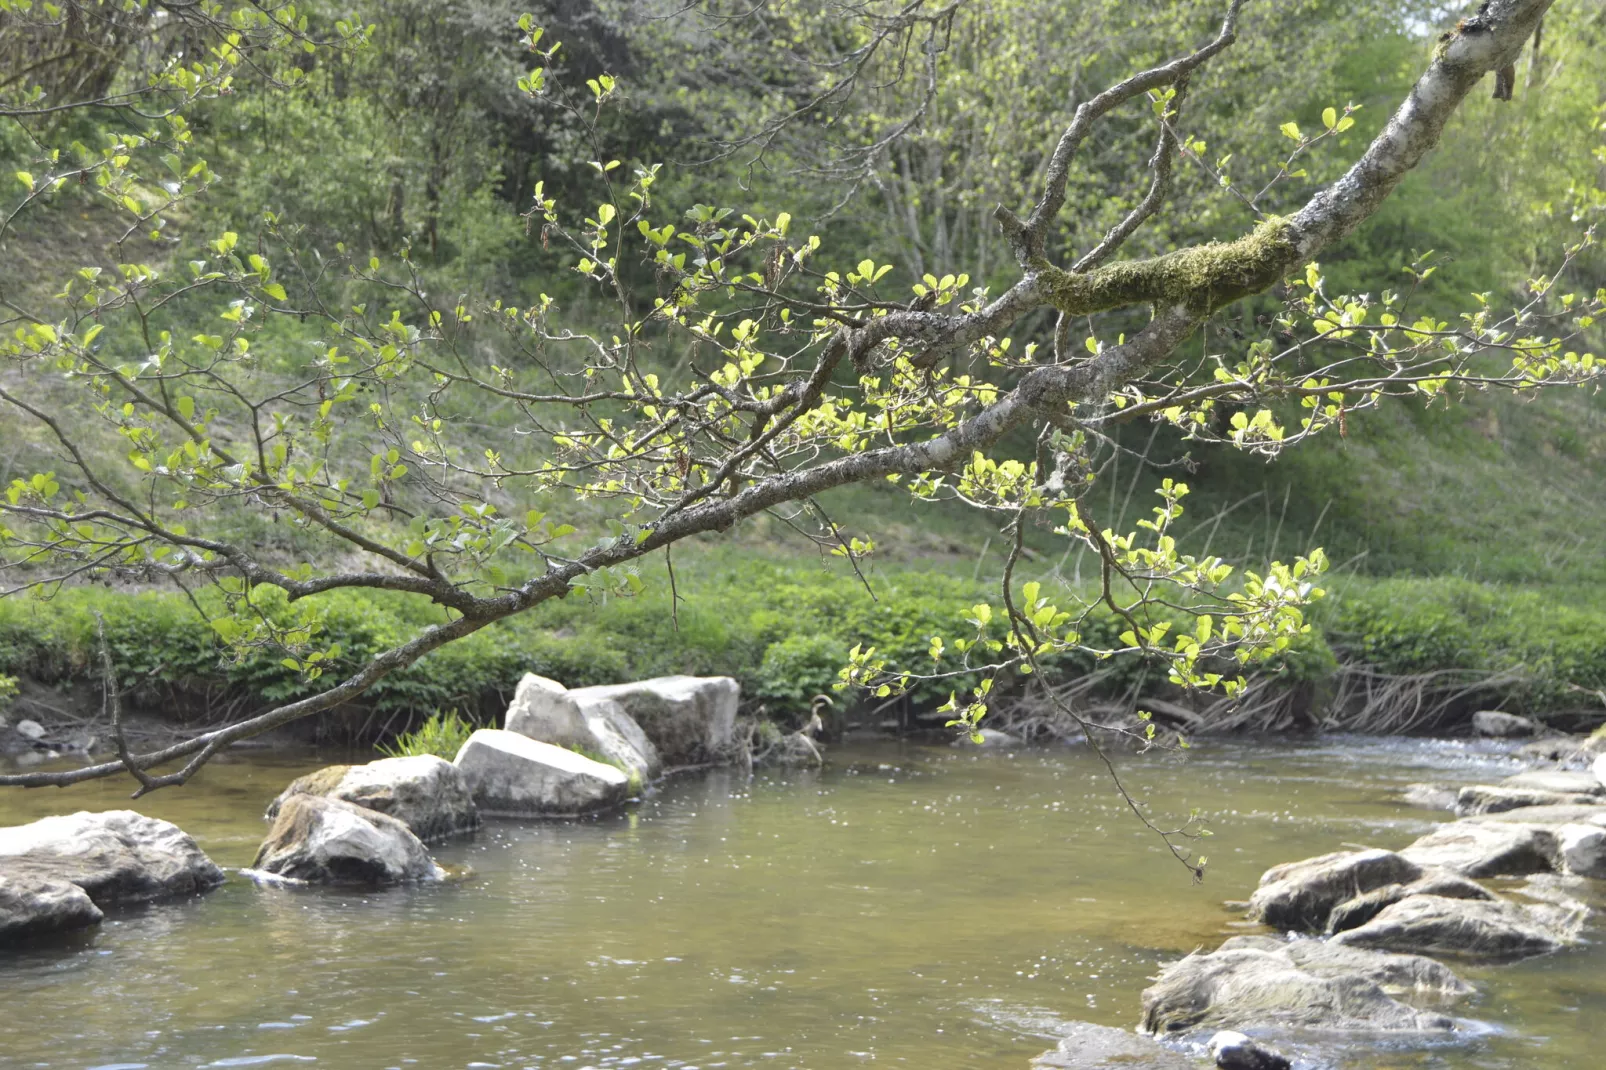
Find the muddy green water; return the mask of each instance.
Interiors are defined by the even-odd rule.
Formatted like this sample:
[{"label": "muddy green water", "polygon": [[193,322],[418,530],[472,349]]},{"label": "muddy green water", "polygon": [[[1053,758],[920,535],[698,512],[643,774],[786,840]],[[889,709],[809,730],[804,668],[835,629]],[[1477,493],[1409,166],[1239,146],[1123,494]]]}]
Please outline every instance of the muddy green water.
[{"label": "muddy green water", "polygon": [[[824,772],[681,777],[616,817],[573,823],[494,823],[473,839],[438,848],[439,859],[474,867],[468,882],[370,893],[261,888],[236,875],[207,897],[124,912],[73,944],[0,956],[0,1066],[62,1069],[313,1065],[332,1068],[844,1068],[878,1064],[1020,1070],[1072,1020],[1131,1026],[1142,989],[1161,961],[1245,930],[1223,900],[1245,898],[1265,867],[1356,843],[1397,848],[1430,826],[1436,815],[1395,805],[1397,786],[1420,778],[1468,781],[1511,771],[1508,759],[1458,744],[1332,739],[1298,744],[1208,743],[1186,757],[1122,757],[1131,786],[1165,813],[1199,808],[1212,819],[1210,877],[1198,887],[1126,813],[1092,757],[1074,748],[986,754],[888,743],[834,748]],[[1464,970],[1482,992],[1463,1012],[1474,1024],[1453,1044],[1390,1047],[1360,1038],[1306,1048],[1303,1066],[1597,1070],[1606,1064],[1606,957],[1596,924],[1593,945],[1512,967]],[[191,786],[141,800],[143,811],[178,822],[223,866],[247,864],[262,833],[261,808],[289,778],[333,758],[254,755],[215,765]],[[125,806],[124,786],[90,785],[64,791],[0,793],[0,825],[57,812]]]}]

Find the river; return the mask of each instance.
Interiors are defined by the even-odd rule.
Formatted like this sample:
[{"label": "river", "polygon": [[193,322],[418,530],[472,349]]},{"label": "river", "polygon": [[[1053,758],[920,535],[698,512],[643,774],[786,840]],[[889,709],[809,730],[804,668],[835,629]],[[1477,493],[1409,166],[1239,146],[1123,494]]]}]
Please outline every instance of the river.
[{"label": "river", "polygon": [[[1186,754],[1118,757],[1130,789],[1172,820],[1196,807],[1211,823],[1209,876],[1199,885],[1127,811],[1095,757],[1078,748],[989,752],[886,742],[833,747],[824,771],[685,774],[613,817],[564,823],[493,822],[475,837],[435,848],[440,861],[473,867],[468,881],[379,892],[259,887],[237,875],[205,898],[124,911],[71,944],[0,955],[0,1066],[62,1070],[313,1065],[334,1068],[763,1068],[824,1070],[875,1065],[1021,1070],[1072,1020],[1130,1027],[1138,1018],[1139,994],[1162,961],[1248,930],[1223,900],[1245,899],[1266,867],[1355,844],[1398,848],[1444,817],[1396,804],[1399,785],[1421,779],[1472,782],[1509,774],[1516,766],[1491,746],[1427,741],[1331,738],[1293,743],[1207,741]],[[1305,1049],[1307,1067],[1599,1070],[1606,1008],[1606,951],[1596,922],[1591,945],[1510,967],[1460,969],[1481,996],[1458,1012],[1477,1022],[1453,1043],[1390,1046],[1355,1038]],[[214,764],[187,787],[157,792],[137,808],[180,824],[224,867],[247,865],[264,831],[261,809],[291,777],[343,756],[245,753]],[[127,783],[0,793],[0,826],[72,810],[126,807]]]}]

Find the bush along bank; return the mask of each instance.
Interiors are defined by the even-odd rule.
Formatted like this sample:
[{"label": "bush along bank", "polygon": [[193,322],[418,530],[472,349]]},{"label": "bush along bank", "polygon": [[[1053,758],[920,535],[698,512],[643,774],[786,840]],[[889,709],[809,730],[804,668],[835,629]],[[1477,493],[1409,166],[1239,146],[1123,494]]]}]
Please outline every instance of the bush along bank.
[{"label": "bush along bank", "polygon": [[[833,690],[851,648],[872,646],[896,669],[929,672],[931,636],[965,634],[967,607],[993,593],[984,582],[914,570],[872,578],[873,599],[856,577],[831,575],[810,567],[739,560],[716,576],[682,588],[673,613],[666,592],[596,603],[579,594],[454,642],[380,681],[357,704],[325,714],[306,728],[319,740],[385,740],[422,725],[434,713],[455,710],[474,725],[494,723],[526,672],[584,687],[673,674],[733,676],[741,685],[747,712],[792,729],[807,719],[818,695],[831,696],[834,723],[942,727],[937,707],[981,678],[915,683],[903,698],[867,701]],[[1186,731],[1295,726],[1387,730],[1444,730],[1490,705],[1561,721],[1598,720],[1606,677],[1606,606],[1454,580],[1353,580],[1316,608],[1311,635],[1260,670],[1250,691],[1258,707],[1180,692],[1140,657],[1058,656],[1041,679],[1003,689],[999,720],[1029,721],[1045,687],[1082,688],[1076,697],[1106,715],[1143,707]],[[0,599],[0,673],[25,681],[19,712],[43,689],[80,691],[98,701],[97,620],[101,621],[128,709],[178,724],[197,724],[305,696],[333,684],[369,658],[442,618],[433,610],[381,592],[337,592],[319,602],[316,646],[334,652],[314,679],[278,648],[233,649],[187,599],[173,594],[84,588],[63,591],[50,600]],[[1089,645],[1118,647],[1121,623],[1096,611],[1083,627]],[[303,626],[302,611],[270,596],[261,600],[265,614],[287,629]]]}]

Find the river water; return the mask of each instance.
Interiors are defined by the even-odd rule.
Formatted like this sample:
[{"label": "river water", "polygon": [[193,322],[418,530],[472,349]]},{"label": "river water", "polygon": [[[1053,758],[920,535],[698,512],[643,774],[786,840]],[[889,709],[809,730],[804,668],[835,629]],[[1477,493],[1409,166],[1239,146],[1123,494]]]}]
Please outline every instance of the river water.
[{"label": "river water", "polygon": [[[1197,807],[1211,822],[1209,877],[1198,885],[1131,816],[1095,758],[1079,748],[990,752],[883,742],[833,748],[825,771],[681,776],[614,817],[567,823],[495,822],[473,838],[436,848],[439,860],[473,867],[466,882],[374,892],[259,887],[238,875],[204,898],[125,911],[68,945],[0,953],[0,1065],[64,1070],[301,1065],[335,1068],[764,1068],[822,1070],[877,1065],[1021,1070],[1073,1020],[1128,1027],[1138,1019],[1139,994],[1162,961],[1247,930],[1223,900],[1246,899],[1265,867],[1354,844],[1399,848],[1441,817],[1394,803],[1399,785],[1424,778],[1466,783],[1512,772],[1510,759],[1470,744],[1332,738],[1289,744],[1207,741],[1185,755],[1123,755],[1116,760],[1131,791],[1173,820]],[[1350,1038],[1304,1049],[1306,1067],[1595,1070],[1606,1064],[1606,953],[1596,923],[1592,945],[1512,966],[1461,970],[1481,990],[1458,1040],[1427,1048]],[[262,834],[261,808],[291,777],[343,756],[247,754],[212,766],[190,785],[141,799],[142,811],[178,822],[224,867],[247,865]],[[63,791],[0,792],[0,826],[69,810],[124,807],[127,785],[90,784]]]}]

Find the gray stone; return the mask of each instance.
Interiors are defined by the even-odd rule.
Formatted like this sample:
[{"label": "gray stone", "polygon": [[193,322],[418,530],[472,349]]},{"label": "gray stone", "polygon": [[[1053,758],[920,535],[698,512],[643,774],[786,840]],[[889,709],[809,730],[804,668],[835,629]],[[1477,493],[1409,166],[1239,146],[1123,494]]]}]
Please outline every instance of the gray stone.
[{"label": "gray stone", "polygon": [[1601,804],[1539,806],[1481,816],[1474,821],[1478,824],[1489,825],[1515,824],[1554,827],[1566,824],[1593,824],[1606,828],[1606,803]]},{"label": "gray stone", "polygon": [[1497,960],[1508,960],[1553,952],[1576,941],[1588,912],[1582,907],[1569,908],[1547,905],[1526,906],[1504,901],[1475,901],[1416,895],[1391,905],[1365,925],[1333,936],[1332,942],[1339,945],[1400,952]]},{"label": "gray stone", "polygon": [[631,777],[622,771],[566,749],[506,730],[482,729],[475,732],[459,751],[456,761],[482,814],[505,816],[574,815],[603,809],[623,801],[630,789]]},{"label": "gray stone", "polygon": [[1226,940],[1218,950],[1253,949],[1284,955],[1302,970],[1315,976],[1330,979],[1348,976],[1360,976],[1372,982],[1393,998],[1415,1005],[1450,1005],[1472,995],[1476,990],[1443,964],[1420,955],[1394,953],[1346,946],[1330,940],[1312,939],[1285,940],[1262,936],[1240,936]]},{"label": "gray stone", "polygon": [[269,805],[265,817],[275,819],[285,800],[295,794],[310,794],[335,798],[394,817],[407,825],[414,835],[427,842],[478,828],[481,822],[467,784],[455,765],[433,754],[382,759],[361,765],[332,766],[296,779]]},{"label": "gray stone", "polygon": [[1500,823],[1482,819],[1447,824],[1420,838],[1398,853],[1421,866],[1438,866],[1468,877],[1516,876],[1554,870],[1557,853],[1554,835],[1549,829],[1538,824]]},{"label": "gray stone", "polygon": [[1606,828],[1590,824],[1568,824],[1555,829],[1562,872],[1571,875],[1606,879]]},{"label": "gray stone", "polygon": [[1408,784],[1401,794],[1401,802],[1407,805],[1426,809],[1451,811],[1455,809],[1457,793],[1456,789],[1442,785],[1427,783]]},{"label": "gray stone", "polygon": [[1532,790],[1564,794],[1583,794],[1606,795],[1606,785],[1602,785],[1592,773],[1584,771],[1544,770],[1532,770],[1510,776],[1500,782],[1501,787]]},{"label": "gray stone", "polygon": [[1120,1029],[1088,1023],[1073,1023],[1056,1048],[1033,1059],[1030,1066],[1042,1070],[1199,1070],[1201,1063],[1148,1038]]},{"label": "gray stone", "polygon": [[9,876],[0,871],[0,946],[52,933],[84,928],[98,924],[104,915],[81,887],[66,880],[21,874]]},{"label": "gray stone", "polygon": [[1289,1059],[1273,1049],[1260,1044],[1241,1032],[1233,1031],[1222,1031],[1215,1034],[1208,1043],[1208,1049],[1217,1066],[1223,1070],[1291,1070],[1292,1065]]},{"label": "gray stone", "polygon": [[1422,867],[1389,850],[1368,850],[1339,852],[1274,867],[1264,873],[1248,904],[1251,919],[1282,930],[1319,931],[1325,927],[1334,908],[1347,900],[1381,887],[1408,883],[1422,876]]},{"label": "gray stone", "polygon": [[1435,895],[1449,898],[1493,900],[1494,895],[1477,883],[1451,871],[1437,867],[1429,867],[1418,879],[1406,884],[1386,885],[1345,901],[1334,907],[1327,920],[1325,929],[1330,935],[1360,926],[1394,903],[1414,895]]},{"label": "gray stone", "polygon": [[126,810],[97,813],[84,812],[44,818],[31,824],[0,829],[0,876],[63,880],[81,887],[97,906],[144,901],[203,892],[223,882],[223,872],[202,852],[193,839],[171,823]]},{"label": "gray stone", "polygon": [[22,719],[16,724],[13,730],[18,734],[29,740],[36,741],[43,739],[46,734],[44,727],[34,720],[28,719]]},{"label": "gray stone", "polygon": [[1539,806],[1564,805],[1588,805],[1600,801],[1599,797],[1590,793],[1559,792],[1501,785],[1473,785],[1462,788],[1457,795],[1455,809],[1456,815],[1464,817],[1504,812]]},{"label": "gray stone", "polygon": [[1512,738],[1533,736],[1541,733],[1544,726],[1532,719],[1499,711],[1487,710],[1474,713],[1471,724],[1475,734],[1487,738]]},{"label": "gray stone", "polygon": [[1153,1033],[1172,1033],[1190,1030],[1274,1026],[1298,1026],[1321,1030],[1413,1031],[1443,1033],[1453,1029],[1453,1019],[1441,1013],[1419,1010],[1391,997],[1380,984],[1362,973],[1341,970],[1320,972],[1299,966],[1286,950],[1237,945],[1208,954],[1194,954],[1164,968],[1155,984],[1142,993],[1142,1030]]},{"label": "gray stone", "polygon": [[1606,752],[1597,756],[1592,763],[1591,767],[1591,771],[1596,780],[1601,786],[1603,790],[1606,790]]},{"label": "gray stone", "polygon": [[658,751],[664,764],[679,766],[727,759],[730,752],[740,695],[738,682],[728,677],[665,676],[640,682],[573,689],[568,693],[583,707],[602,699],[613,699],[633,718]]},{"label": "gray stone", "polygon": [[591,756],[599,756],[633,774],[642,783],[660,776],[663,764],[657,748],[617,700],[586,693],[589,689],[570,691],[557,682],[534,674],[524,675],[505,716],[504,729]]},{"label": "gray stone", "polygon": [[388,815],[335,798],[312,794],[294,794],[285,799],[250,868],[274,877],[316,884],[357,884],[378,886],[439,879],[440,873],[423,844],[404,823]]}]

